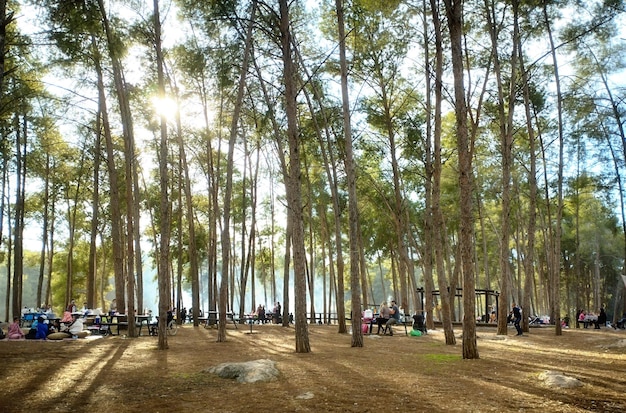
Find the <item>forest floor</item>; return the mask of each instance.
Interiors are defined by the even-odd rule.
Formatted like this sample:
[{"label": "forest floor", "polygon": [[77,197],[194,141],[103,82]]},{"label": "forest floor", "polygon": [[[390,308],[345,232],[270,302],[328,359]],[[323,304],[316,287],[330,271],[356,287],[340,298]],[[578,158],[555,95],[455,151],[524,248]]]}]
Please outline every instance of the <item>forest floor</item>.
[{"label": "forest floor", "polygon": [[[6,413],[43,411],[48,412],[268,412],[588,412],[626,412],[626,330],[564,329],[562,336],[555,336],[553,327],[535,328],[517,338],[512,328],[507,336],[496,336],[496,328],[478,327],[479,359],[462,360],[461,327],[456,327],[457,345],[446,345],[442,330],[434,330],[421,337],[405,336],[403,326],[397,327],[395,336],[363,336],[364,347],[351,347],[351,335],[337,333],[337,326],[309,325],[310,354],[295,354],[294,326],[254,325],[252,335],[248,326],[227,326],[227,342],[216,343],[217,329],[186,325],[181,327],[176,336],[168,337],[169,350],[157,350],[157,338],[148,336],[131,339],[123,336],[56,341],[0,341],[0,411]],[[275,361],[280,374],[276,381],[245,384],[204,372],[209,367],[226,362],[249,361],[267,358]],[[581,381],[583,386],[573,389],[548,388],[538,377],[546,370],[555,370]]]}]

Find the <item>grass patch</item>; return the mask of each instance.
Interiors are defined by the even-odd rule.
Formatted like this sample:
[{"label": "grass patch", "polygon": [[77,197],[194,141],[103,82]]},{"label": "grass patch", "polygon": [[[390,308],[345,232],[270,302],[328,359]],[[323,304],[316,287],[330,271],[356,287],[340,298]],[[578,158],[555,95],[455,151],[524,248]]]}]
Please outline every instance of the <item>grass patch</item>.
[{"label": "grass patch", "polygon": [[428,354],[423,354],[421,357],[426,361],[434,363],[438,363],[442,364],[461,360],[461,356],[452,354],[444,354],[430,353]]}]

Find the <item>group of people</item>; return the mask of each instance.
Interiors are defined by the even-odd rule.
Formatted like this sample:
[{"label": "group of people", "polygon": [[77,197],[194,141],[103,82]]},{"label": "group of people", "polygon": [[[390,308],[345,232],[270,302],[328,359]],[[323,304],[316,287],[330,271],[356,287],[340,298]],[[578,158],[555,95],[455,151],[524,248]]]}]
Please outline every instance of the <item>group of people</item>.
[{"label": "group of people", "polygon": [[[257,308],[252,313],[259,324],[263,324],[268,322],[268,315],[264,305],[259,304]],[[271,317],[271,323],[278,324],[282,322],[282,307],[279,301],[276,301],[272,310]]]},{"label": "group of people", "polygon": [[400,312],[396,303],[393,299],[390,306],[386,301],[382,302],[378,310],[378,314],[376,318],[376,322],[378,327],[377,334],[380,334],[383,328],[383,335],[388,331],[391,336],[393,336],[393,330],[392,326],[400,321]]},{"label": "group of people", "polygon": [[[585,329],[591,324],[595,325],[595,329],[599,329],[603,326],[606,326],[607,320],[607,315],[605,309],[601,308],[597,317],[593,312],[588,313],[583,310],[578,310],[576,319],[578,324],[583,324]],[[524,335],[520,324],[522,319],[522,310],[520,306],[514,303],[513,302],[511,312],[509,315],[509,321],[513,323],[519,336]],[[569,323],[568,317],[565,317],[561,323],[562,327],[567,327]],[[624,320],[626,323],[626,316]]]},{"label": "group of people", "polygon": [[27,334],[25,334],[20,325],[20,317],[14,316],[13,321],[9,326],[7,337],[10,340],[34,339],[39,340],[46,340],[52,333],[59,333],[63,334],[68,338],[77,338],[79,333],[83,331],[84,327],[83,320],[76,314],[73,316],[69,315],[69,319],[66,317],[57,323],[50,323],[45,316],[39,316],[31,325]]},{"label": "group of people", "polygon": [[[382,302],[375,317],[375,321],[377,325],[377,335],[381,335],[381,329],[383,335],[388,332],[390,336],[394,336],[393,325],[400,323],[402,313],[395,300],[392,300],[389,306],[386,301]],[[421,314],[415,314],[413,317],[413,329],[423,334],[427,333],[424,316]],[[369,310],[363,312],[364,329],[363,330],[364,334],[369,327],[369,324],[374,318],[373,311]]]},{"label": "group of people", "polygon": [[607,315],[604,308],[601,308],[597,316],[592,312],[588,313],[581,309],[577,313],[577,324],[583,323],[584,328],[588,328],[588,325],[591,324],[595,325],[595,329],[600,329],[601,326],[606,326],[607,320]]}]

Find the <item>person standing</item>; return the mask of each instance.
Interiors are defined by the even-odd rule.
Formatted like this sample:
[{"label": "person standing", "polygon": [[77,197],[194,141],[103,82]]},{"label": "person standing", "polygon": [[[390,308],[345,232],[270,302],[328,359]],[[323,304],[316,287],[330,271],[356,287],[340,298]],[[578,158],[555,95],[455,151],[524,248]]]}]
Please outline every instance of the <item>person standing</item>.
[{"label": "person standing", "polygon": [[279,301],[277,301],[274,306],[273,313],[273,319],[275,324],[279,324],[281,321],[281,317],[282,307]]},{"label": "person standing", "polygon": [[515,327],[517,331],[517,336],[521,336],[522,334],[522,329],[520,325],[522,314],[522,310],[519,306],[514,303],[512,305],[513,318],[513,322]]},{"label": "person standing", "polygon": [[595,328],[599,330],[601,326],[606,326],[607,319],[607,315],[605,309],[602,307],[599,314],[598,319],[597,319]]},{"label": "person standing", "polygon": [[266,320],[265,310],[264,306],[263,306],[259,304],[259,305],[256,312],[257,314],[257,319],[259,323],[260,324],[264,324]]}]

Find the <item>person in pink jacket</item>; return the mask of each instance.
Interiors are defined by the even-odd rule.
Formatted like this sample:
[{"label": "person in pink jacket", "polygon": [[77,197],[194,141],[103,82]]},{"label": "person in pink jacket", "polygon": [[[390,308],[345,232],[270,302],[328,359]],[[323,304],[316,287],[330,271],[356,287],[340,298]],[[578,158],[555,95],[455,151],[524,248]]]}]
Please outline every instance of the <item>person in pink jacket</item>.
[{"label": "person in pink jacket", "polygon": [[8,335],[8,339],[24,339],[25,337],[23,332],[20,327],[19,322],[19,317],[14,317],[13,319],[13,323],[9,325]]}]

